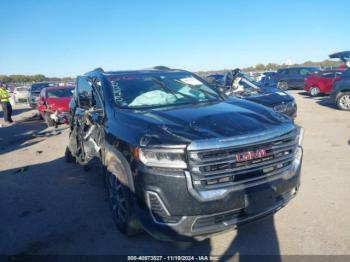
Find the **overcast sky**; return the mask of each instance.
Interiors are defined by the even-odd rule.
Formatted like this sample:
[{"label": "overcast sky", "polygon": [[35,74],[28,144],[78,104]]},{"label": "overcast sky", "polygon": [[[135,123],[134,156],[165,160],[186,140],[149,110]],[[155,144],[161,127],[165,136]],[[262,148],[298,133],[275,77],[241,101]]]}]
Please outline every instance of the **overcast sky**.
[{"label": "overcast sky", "polygon": [[102,67],[106,70],[135,69],[163,65],[195,71],[242,67],[271,62],[282,63],[290,60],[294,63],[310,60],[317,61],[326,59],[330,53],[350,49],[350,35],[348,31],[350,7],[349,0],[325,1],[282,1],[266,0],[262,1],[230,0],[225,1],[171,0],[113,0],[109,1],[67,0],[1,0],[0,5],[0,74],[33,74],[42,73],[48,76],[76,76],[97,67]]}]

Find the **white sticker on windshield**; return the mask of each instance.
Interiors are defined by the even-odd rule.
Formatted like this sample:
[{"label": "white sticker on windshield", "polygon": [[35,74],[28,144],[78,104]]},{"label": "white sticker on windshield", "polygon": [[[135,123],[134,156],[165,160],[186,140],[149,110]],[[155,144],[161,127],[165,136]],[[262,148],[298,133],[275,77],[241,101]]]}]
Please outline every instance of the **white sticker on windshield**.
[{"label": "white sticker on windshield", "polygon": [[286,96],[288,94],[281,92],[275,92],[280,95]]},{"label": "white sticker on windshield", "polygon": [[193,77],[188,77],[180,79],[181,81],[182,82],[186,84],[195,86],[198,85],[202,85],[202,81],[201,83],[200,81]]}]

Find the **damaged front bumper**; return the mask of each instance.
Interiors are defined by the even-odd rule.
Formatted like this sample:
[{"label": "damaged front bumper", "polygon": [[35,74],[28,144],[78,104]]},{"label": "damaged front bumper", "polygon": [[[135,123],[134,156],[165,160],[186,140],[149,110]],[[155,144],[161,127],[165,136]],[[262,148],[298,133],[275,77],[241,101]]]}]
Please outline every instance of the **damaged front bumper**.
[{"label": "damaged front bumper", "polygon": [[141,179],[136,179],[136,188],[143,184],[147,184],[137,195],[135,210],[138,218],[147,232],[148,232],[156,238],[162,240],[187,240],[191,238],[201,240],[216,234],[236,227],[241,224],[250,222],[259,219],[276,212],[283,207],[297,194],[300,183],[300,177],[301,161],[289,170],[282,173],[275,177],[261,181],[261,183],[251,186],[230,187],[225,193],[214,199],[201,201],[193,190],[188,188],[188,181],[186,181],[186,174],[181,174],[177,172],[170,174],[163,173],[160,177],[161,170],[154,171],[142,168],[138,170],[138,177]]},{"label": "damaged front bumper", "polygon": [[69,116],[68,112],[60,112],[56,111],[56,112],[50,114],[50,118],[57,124],[67,124],[68,122],[68,114]]}]

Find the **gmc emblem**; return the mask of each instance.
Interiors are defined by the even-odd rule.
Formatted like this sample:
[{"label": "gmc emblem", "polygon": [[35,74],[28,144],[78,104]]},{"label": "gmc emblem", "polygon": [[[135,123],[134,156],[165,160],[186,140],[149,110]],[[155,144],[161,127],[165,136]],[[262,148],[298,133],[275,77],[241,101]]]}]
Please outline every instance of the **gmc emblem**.
[{"label": "gmc emblem", "polygon": [[241,153],[237,153],[236,156],[236,161],[239,162],[243,162],[251,160],[258,159],[268,156],[268,154],[266,150],[264,149],[259,149],[255,151],[249,151]]}]

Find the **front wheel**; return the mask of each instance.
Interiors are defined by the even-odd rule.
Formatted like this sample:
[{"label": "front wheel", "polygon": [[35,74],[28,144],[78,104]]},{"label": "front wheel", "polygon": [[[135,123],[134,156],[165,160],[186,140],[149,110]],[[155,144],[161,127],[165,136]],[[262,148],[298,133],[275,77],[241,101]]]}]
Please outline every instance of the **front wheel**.
[{"label": "front wheel", "polygon": [[109,202],[110,207],[112,212],[112,216],[115,223],[120,232],[128,236],[132,236],[137,234],[141,231],[141,227],[138,222],[134,217],[132,211],[132,194],[127,186],[121,183],[117,176],[113,174],[106,170],[106,184]]},{"label": "front wheel", "polygon": [[342,110],[350,111],[350,92],[344,92],[340,94],[337,99],[337,107]]},{"label": "front wheel", "polygon": [[287,91],[289,88],[288,83],[284,81],[280,81],[277,83],[277,87],[282,90],[285,91]]},{"label": "front wheel", "polygon": [[310,88],[309,93],[312,97],[315,97],[319,95],[320,93],[320,88],[316,86],[314,86]]}]

